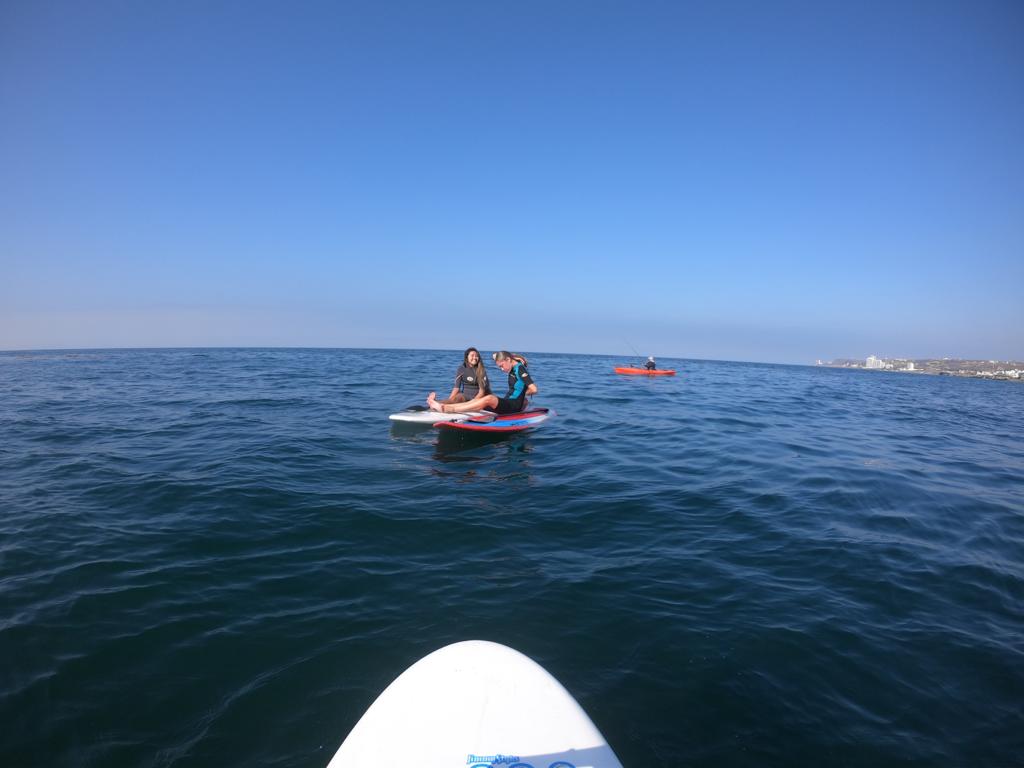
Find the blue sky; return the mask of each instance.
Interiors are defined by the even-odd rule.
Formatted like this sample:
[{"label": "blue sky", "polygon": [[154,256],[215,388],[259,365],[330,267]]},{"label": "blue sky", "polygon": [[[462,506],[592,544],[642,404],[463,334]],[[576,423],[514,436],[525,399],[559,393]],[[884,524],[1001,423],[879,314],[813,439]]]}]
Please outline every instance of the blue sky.
[{"label": "blue sky", "polygon": [[361,346],[617,353],[797,363],[846,356],[1024,358],[1024,3],[1006,2],[559,2],[42,2],[0,2],[0,349],[145,346]]}]

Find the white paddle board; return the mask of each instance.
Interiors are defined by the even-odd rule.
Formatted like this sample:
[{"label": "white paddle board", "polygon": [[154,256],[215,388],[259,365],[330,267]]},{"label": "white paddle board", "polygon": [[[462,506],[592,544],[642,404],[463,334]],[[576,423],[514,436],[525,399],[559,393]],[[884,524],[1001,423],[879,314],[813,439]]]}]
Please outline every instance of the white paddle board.
[{"label": "white paddle board", "polygon": [[439,422],[458,422],[472,419],[476,421],[488,421],[493,419],[496,414],[489,412],[477,411],[462,413],[443,413],[432,410],[424,406],[412,406],[404,410],[389,415],[389,419],[396,422],[432,425]]},{"label": "white paddle board", "polygon": [[468,641],[446,646],[415,663],[384,690],[350,732],[327,768],[366,768],[423,766],[434,768],[623,768],[613,751],[574,698],[548,672],[523,654],[500,644],[484,641]]}]

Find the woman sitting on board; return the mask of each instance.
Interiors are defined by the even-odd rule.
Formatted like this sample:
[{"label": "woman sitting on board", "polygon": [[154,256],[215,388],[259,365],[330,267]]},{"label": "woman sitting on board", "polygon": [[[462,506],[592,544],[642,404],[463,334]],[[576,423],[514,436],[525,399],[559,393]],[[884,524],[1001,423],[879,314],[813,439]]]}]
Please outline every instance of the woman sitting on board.
[{"label": "woman sitting on board", "polygon": [[438,402],[444,404],[463,403],[484,395],[490,394],[491,390],[486,371],[477,348],[470,347],[465,350],[463,363],[456,371],[453,389],[447,398]]},{"label": "woman sitting on board", "polygon": [[527,362],[524,357],[500,350],[492,355],[499,368],[509,376],[509,391],[503,399],[493,394],[481,395],[471,400],[458,404],[443,403],[436,400],[436,393],[431,392],[427,399],[427,405],[433,410],[446,413],[462,413],[481,410],[493,411],[499,414],[516,413],[525,409],[527,397],[536,393],[538,389],[527,369]]}]

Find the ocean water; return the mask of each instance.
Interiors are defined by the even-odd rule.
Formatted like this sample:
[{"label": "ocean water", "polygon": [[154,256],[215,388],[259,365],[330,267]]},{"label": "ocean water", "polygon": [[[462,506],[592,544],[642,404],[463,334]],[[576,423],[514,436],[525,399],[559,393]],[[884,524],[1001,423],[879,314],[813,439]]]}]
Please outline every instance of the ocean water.
[{"label": "ocean water", "polygon": [[581,702],[626,766],[851,766],[1020,765],[1024,752],[1024,386],[1015,383],[813,368],[665,359],[680,375],[656,379],[614,376],[614,357],[531,354],[538,404],[553,407],[559,415],[535,431],[498,439],[448,440],[432,429],[394,430],[386,414],[448,387],[461,353],[437,351],[219,349],[0,353],[0,766],[323,766],[380,690],[421,656],[451,642],[474,638],[504,642],[542,663]]}]

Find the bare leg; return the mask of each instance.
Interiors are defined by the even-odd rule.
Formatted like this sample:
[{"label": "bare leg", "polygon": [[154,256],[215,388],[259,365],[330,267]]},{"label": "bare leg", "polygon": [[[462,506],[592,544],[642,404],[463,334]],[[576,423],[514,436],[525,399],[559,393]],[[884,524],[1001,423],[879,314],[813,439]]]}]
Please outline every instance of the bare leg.
[{"label": "bare leg", "polygon": [[[436,408],[432,404],[430,407],[435,410],[441,410],[447,413],[463,413],[482,410],[486,408],[494,408],[497,404],[498,398],[494,395],[484,395],[464,403],[441,405],[435,402]],[[430,397],[428,399],[428,406],[431,402]]]}]

